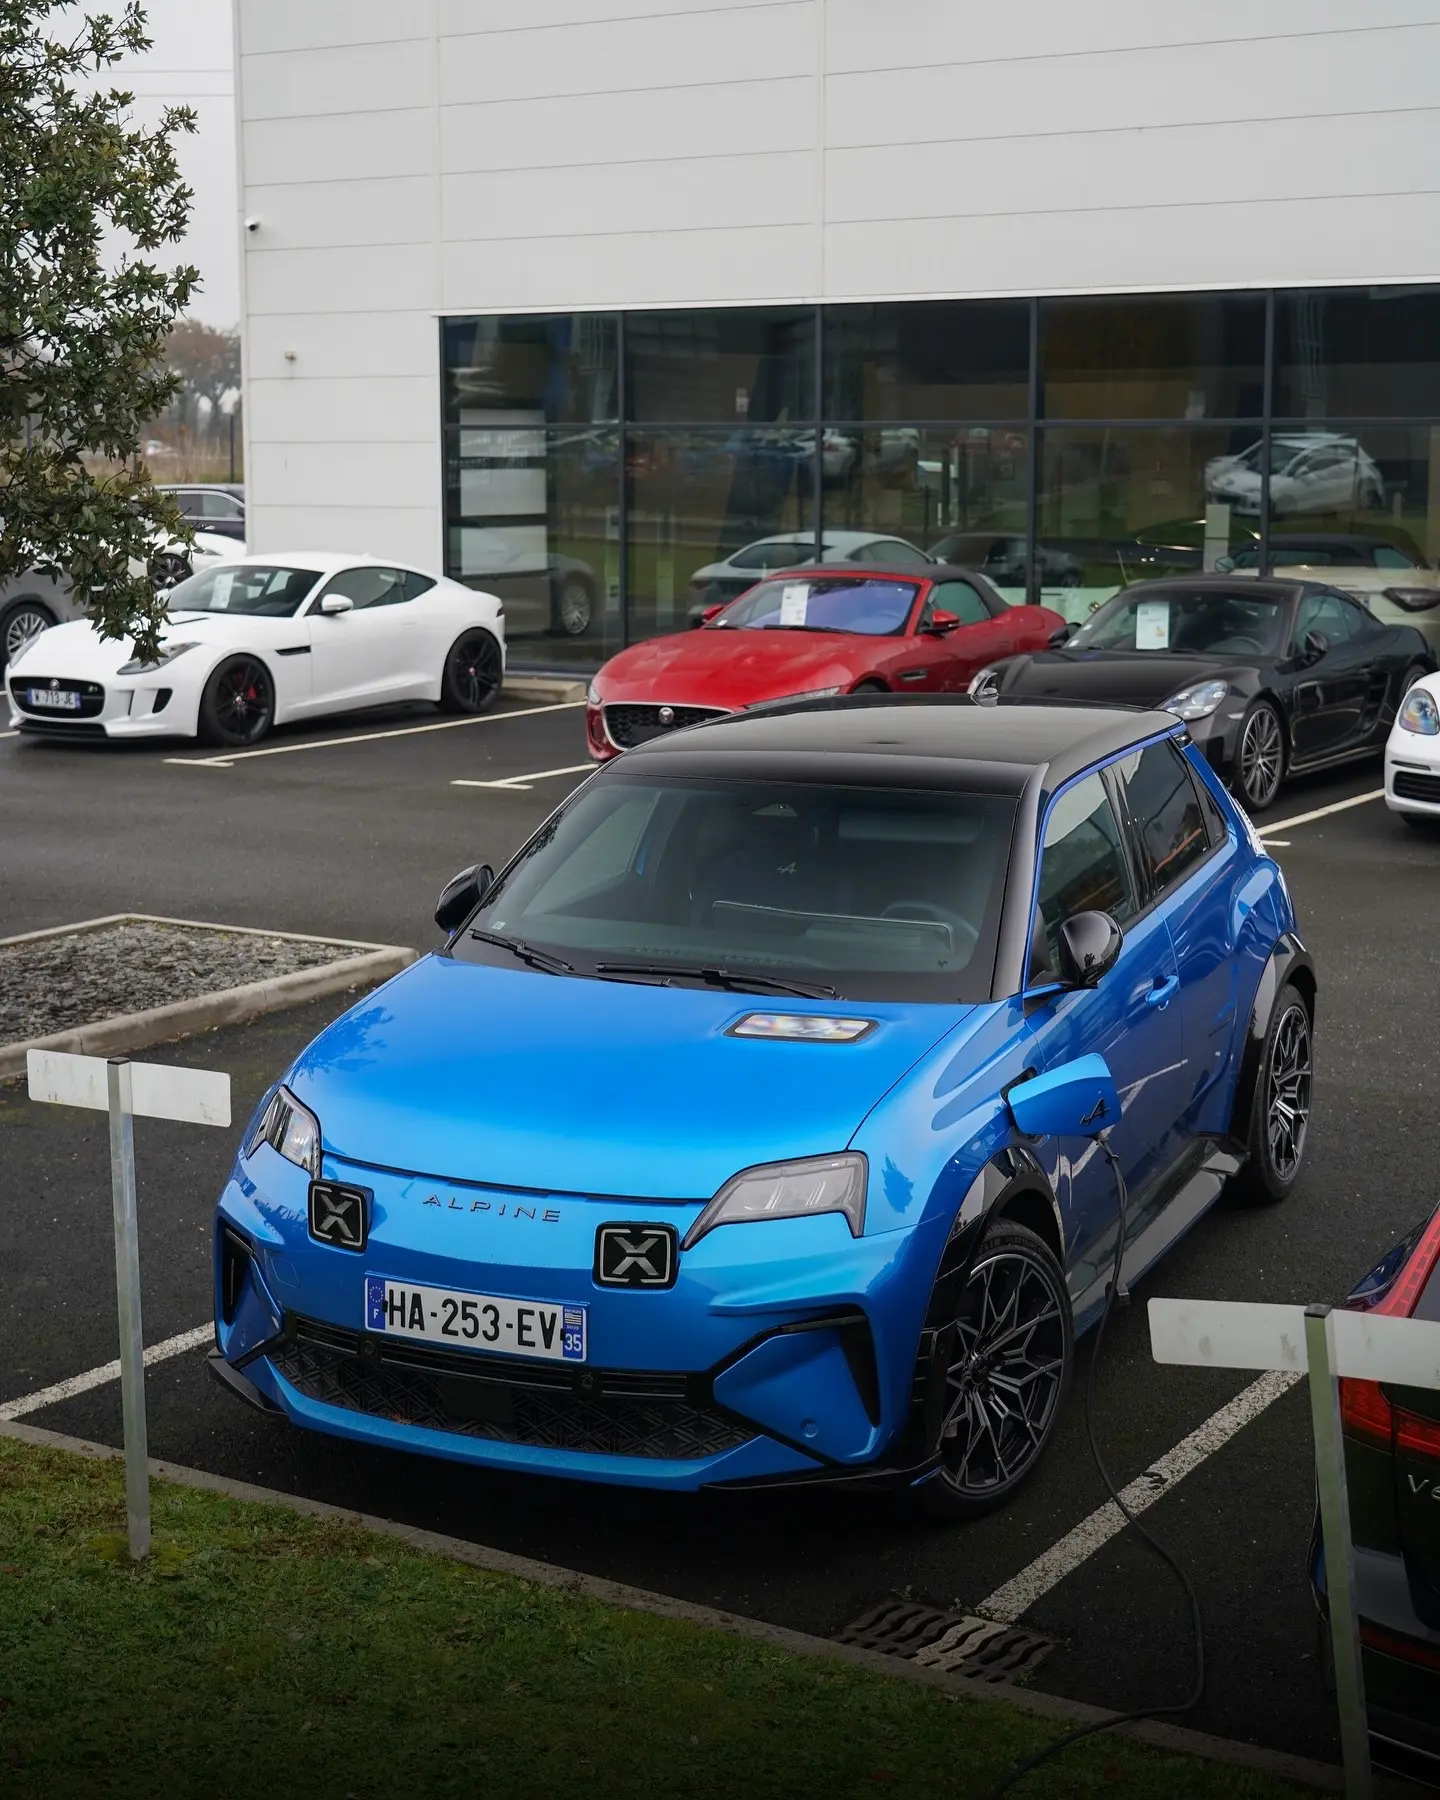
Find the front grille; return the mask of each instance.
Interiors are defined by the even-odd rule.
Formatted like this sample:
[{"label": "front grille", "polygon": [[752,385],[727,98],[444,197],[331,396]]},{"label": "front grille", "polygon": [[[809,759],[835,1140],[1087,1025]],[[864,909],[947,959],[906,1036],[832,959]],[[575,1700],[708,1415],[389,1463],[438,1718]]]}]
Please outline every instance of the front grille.
[{"label": "front grille", "polygon": [[390,1341],[307,1319],[291,1317],[285,1338],[267,1354],[277,1372],[308,1399],[389,1420],[481,1439],[560,1450],[672,1460],[708,1458],[751,1440],[755,1429],[729,1419],[692,1391],[693,1378],[683,1373],[615,1371],[525,1361]]},{"label": "front grille", "polygon": [[[690,706],[664,706],[660,704],[626,704],[607,705],[604,709],[605,726],[612,742],[621,749],[631,748],[676,729],[701,723],[707,720],[726,716],[725,709]],[[661,713],[670,713],[670,718],[662,720]]]},{"label": "front grille", "polygon": [[[63,723],[73,720],[93,718],[102,711],[104,703],[104,689],[99,683],[37,676],[28,676],[10,681],[10,693],[15,705],[31,716]],[[52,710],[40,705],[32,705],[30,695],[32,688],[58,694],[74,694],[79,696],[79,707]]]},{"label": "front grille", "polygon": [[1396,797],[1434,804],[1440,804],[1440,776],[1396,768],[1393,779],[1393,790]]}]

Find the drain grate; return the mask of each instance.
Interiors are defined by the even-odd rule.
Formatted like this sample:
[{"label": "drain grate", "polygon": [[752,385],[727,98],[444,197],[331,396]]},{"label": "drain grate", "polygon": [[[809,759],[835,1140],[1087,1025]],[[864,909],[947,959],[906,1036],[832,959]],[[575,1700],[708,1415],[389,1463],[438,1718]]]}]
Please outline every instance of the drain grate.
[{"label": "drain grate", "polygon": [[873,1606],[834,1636],[837,1642],[851,1644],[915,1662],[919,1665],[979,1682],[1008,1682],[1037,1668],[1055,1647],[1052,1641],[1022,1629],[906,1601],[890,1599]]}]

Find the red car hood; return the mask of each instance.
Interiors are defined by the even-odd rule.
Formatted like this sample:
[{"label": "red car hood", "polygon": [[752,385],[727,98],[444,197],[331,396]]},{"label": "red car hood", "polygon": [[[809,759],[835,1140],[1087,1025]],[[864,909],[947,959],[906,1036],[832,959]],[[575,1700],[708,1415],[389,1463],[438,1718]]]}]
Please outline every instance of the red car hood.
[{"label": "red car hood", "polygon": [[737,710],[752,703],[832,687],[847,688],[873,668],[877,651],[894,650],[895,638],[869,638],[858,634],[756,629],[704,628],[644,642],[622,652],[604,666],[595,680],[602,704],[646,701]]}]

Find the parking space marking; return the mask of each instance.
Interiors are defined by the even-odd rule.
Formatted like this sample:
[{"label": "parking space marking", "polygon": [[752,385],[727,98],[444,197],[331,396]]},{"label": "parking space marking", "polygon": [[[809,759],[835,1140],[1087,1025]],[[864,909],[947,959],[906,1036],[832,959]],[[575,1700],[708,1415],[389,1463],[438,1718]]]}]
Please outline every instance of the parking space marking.
[{"label": "parking space marking", "polygon": [[494,723],[584,706],[584,701],[548,703],[544,705],[455,719],[436,721],[331,739],[294,744],[274,745],[253,750],[237,751],[206,757],[164,758],[165,763],[175,766],[217,768],[228,768],[241,761],[430,733],[452,729]]},{"label": "parking space marking", "polygon": [[[1267,1372],[1204,1422],[1120,1492],[1125,1504],[1134,1515],[1149,1509],[1304,1376],[1290,1370]],[[1010,1625],[1126,1527],[1126,1518],[1112,1500],[1106,1502],[1033,1562],[978,1604],[977,1612]]]},{"label": "parking space marking", "polygon": [[[0,1404],[0,1421],[10,1421],[120,1379],[120,1362],[115,1360],[28,1395]],[[150,1346],[143,1353],[143,1364],[149,1367],[214,1340],[214,1326],[209,1323]]]},{"label": "parking space marking", "polygon": [[20,735],[19,730],[9,730],[11,731],[0,732],[0,738],[14,738]]},{"label": "parking space marking", "polygon": [[465,787],[519,791],[527,791],[535,782],[570,775],[592,772],[597,765],[591,761],[583,765],[577,765],[488,781],[460,778],[452,779],[451,785]]},{"label": "parking space marking", "polygon": [[1257,835],[1266,841],[1274,834],[1383,798],[1385,791],[1383,787],[1345,800],[1257,828]]}]

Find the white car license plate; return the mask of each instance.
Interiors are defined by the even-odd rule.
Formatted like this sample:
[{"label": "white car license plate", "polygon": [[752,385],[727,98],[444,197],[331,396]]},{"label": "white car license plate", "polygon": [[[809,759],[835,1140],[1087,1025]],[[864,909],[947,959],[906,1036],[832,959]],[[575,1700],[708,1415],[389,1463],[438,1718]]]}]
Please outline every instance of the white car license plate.
[{"label": "white car license plate", "polygon": [[57,710],[79,710],[81,702],[81,696],[78,692],[37,688],[31,688],[28,693],[29,704],[33,707]]},{"label": "white car license plate", "polygon": [[586,1307],[531,1301],[403,1283],[378,1275],[366,1275],[366,1329],[494,1353],[553,1360],[583,1362],[586,1358]]}]

